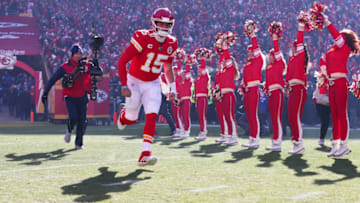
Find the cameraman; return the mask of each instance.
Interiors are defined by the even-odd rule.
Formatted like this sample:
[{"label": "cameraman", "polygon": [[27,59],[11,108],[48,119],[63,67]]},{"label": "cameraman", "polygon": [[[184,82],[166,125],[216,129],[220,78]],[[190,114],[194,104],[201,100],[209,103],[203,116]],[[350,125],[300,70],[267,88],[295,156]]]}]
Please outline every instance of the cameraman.
[{"label": "cameraman", "polygon": [[[87,124],[87,117],[86,119],[88,98],[87,94],[89,93],[91,87],[91,83],[89,71],[90,67],[91,67],[89,63],[83,63],[82,57],[83,55],[81,47],[78,45],[73,45],[71,48],[71,59],[67,62],[61,65],[47,83],[42,97],[42,101],[46,107],[47,101],[48,93],[51,88],[59,79],[63,78],[63,95],[65,99],[67,109],[69,118],[67,123],[67,127],[66,134],[64,138],[65,142],[69,143],[71,139],[71,133],[76,123],[77,127],[76,131],[75,148],[78,149],[82,149],[83,143],[83,136],[85,132]],[[75,75],[80,74],[79,78],[73,79],[69,78],[72,74]],[[73,70],[78,69],[77,72]]]}]

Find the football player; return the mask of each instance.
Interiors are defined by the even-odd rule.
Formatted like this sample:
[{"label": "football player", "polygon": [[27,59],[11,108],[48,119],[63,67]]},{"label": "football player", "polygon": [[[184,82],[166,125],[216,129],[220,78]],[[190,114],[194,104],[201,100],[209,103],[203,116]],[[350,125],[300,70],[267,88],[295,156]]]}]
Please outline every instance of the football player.
[{"label": "football player", "polygon": [[[155,132],[157,115],[161,104],[161,92],[159,76],[163,68],[170,87],[170,92],[168,96],[169,101],[174,100],[176,91],[171,64],[172,64],[174,53],[177,48],[177,39],[171,35],[175,20],[171,11],[167,8],[157,8],[154,12],[151,19],[152,23],[152,30],[136,30],[130,41],[130,45],[125,50],[118,61],[118,70],[122,88],[121,92],[126,98],[125,106],[119,116],[117,124],[119,129],[124,129],[126,125],[130,125],[136,123],[141,105],[143,105],[146,118],[143,133],[143,145],[142,152],[138,161],[138,165],[142,166],[149,165],[153,165],[157,162],[157,158],[152,156],[150,149]],[[126,65],[131,59],[131,64],[127,72]]]}]

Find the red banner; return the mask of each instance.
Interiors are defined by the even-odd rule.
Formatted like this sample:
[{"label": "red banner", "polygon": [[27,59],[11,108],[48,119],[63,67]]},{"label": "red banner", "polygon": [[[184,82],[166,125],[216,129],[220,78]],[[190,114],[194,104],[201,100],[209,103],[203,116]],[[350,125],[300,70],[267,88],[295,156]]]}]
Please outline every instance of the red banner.
[{"label": "red banner", "polygon": [[37,23],[35,18],[31,17],[11,16],[0,16],[0,55],[5,55],[9,56],[18,55],[37,55],[41,53],[41,46],[39,40],[39,31]]},{"label": "red banner", "polygon": [[[110,118],[110,89],[109,84],[110,86],[110,81],[109,74],[105,74],[100,82],[98,82],[97,97],[97,101],[89,101],[88,105],[87,118]],[[55,85],[50,92],[49,97],[49,111],[51,119],[60,119],[60,120],[68,118],[65,101],[64,102],[62,91],[61,82],[59,79]]]}]

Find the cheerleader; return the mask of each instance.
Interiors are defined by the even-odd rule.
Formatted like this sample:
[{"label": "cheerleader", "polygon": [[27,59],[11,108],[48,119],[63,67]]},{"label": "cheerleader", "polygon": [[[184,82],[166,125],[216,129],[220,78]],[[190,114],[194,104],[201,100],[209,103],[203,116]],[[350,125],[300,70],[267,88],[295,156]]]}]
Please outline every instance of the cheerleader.
[{"label": "cheerleader", "polygon": [[179,61],[177,61],[177,66],[173,66],[175,82],[177,90],[177,94],[175,99],[172,103],[172,109],[173,117],[175,122],[176,130],[174,135],[172,136],[175,137],[180,137],[181,134],[183,134],[183,130],[184,130],[182,122],[180,116],[180,110],[179,103],[180,99],[179,90],[181,88],[182,76],[181,62]]},{"label": "cheerleader", "polygon": [[298,144],[301,143],[303,139],[303,132],[302,123],[301,119],[304,107],[304,104],[307,98],[307,89],[306,91],[307,80],[306,75],[307,71],[307,67],[309,67],[309,57],[306,45],[304,43],[304,30],[305,24],[299,21],[298,29],[297,40],[293,42],[291,49],[291,53],[289,59],[286,77],[286,87],[288,88],[287,92],[289,92],[288,107],[288,115],[289,123],[292,135],[292,140],[294,144],[293,149],[288,153],[294,154],[301,153],[305,149]]},{"label": "cheerleader", "polygon": [[235,36],[231,32],[227,32],[227,33],[220,35],[219,39],[216,42],[216,46],[221,49],[220,53],[223,55],[222,58],[223,59],[220,64],[222,65],[222,69],[220,77],[220,89],[222,97],[221,96],[222,104],[222,108],[226,123],[228,127],[228,133],[229,135],[224,143],[228,145],[238,145],[237,134],[237,127],[235,119],[235,108],[236,100],[234,92],[235,86],[234,80],[238,77],[237,64],[234,59],[231,58],[229,50],[230,45],[234,44],[235,40]]},{"label": "cheerleader", "polygon": [[345,28],[343,31],[339,32],[333,24],[329,21],[327,16],[323,13],[326,9],[318,14],[323,16],[325,25],[335,41],[328,51],[325,55],[326,65],[326,70],[329,81],[329,98],[331,113],[333,121],[333,135],[332,148],[328,156],[331,157],[341,157],[351,152],[348,148],[347,143],[349,136],[349,123],[347,111],[349,93],[347,76],[348,72],[347,65],[348,58],[353,55],[357,55],[360,50],[359,43],[359,39],[357,35],[354,31]]},{"label": "cheerleader", "polygon": [[248,58],[245,66],[243,69],[243,78],[241,88],[244,95],[244,104],[246,115],[249,125],[249,142],[241,146],[243,146],[252,149],[256,149],[259,147],[260,131],[260,125],[258,115],[258,107],[260,95],[259,88],[262,79],[261,72],[264,62],[260,49],[258,45],[257,40],[255,33],[257,30],[254,21],[248,20],[245,24],[245,33],[251,38],[252,44],[248,46]]},{"label": "cheerleader", "polygon": [[194,55],[192,54],[187,54],[186,61],[186,68],[182,74],[182,80],[180,83],[179,93],[180,97],[180,101],[179,105],[180,111],[180,117],[184,127],[184,131],[183,132],[180,136],[181,139],[186,139],[190,137],[190,131],[191,123],[190,118],[191,104],[191,88],[193,83],[192,81],[190,69],[191,70],[191,65],[195,64],[196,60]]},{"label": "cheerleader", "polygon": [[177,94],[174,101],[172,103],[172,110],[173,116],[175,123],[176,129],[175,133],[172,137],[176,138],[180,137],[180,135],[184,134],[184,126],[181,119],[180,114],[180,106],[179,108],[180,100],[180,96],[179,91],[181,88],[183,78],[182,73],[181,62],[185,60],[186,53],[183,49],[179,48],[175,51],[175,57],[177,66],[173,66],[175,83],[177,91]]},{"label": "cheerleader", "polygon": [[200,66],[198,66],[197,73],[197,77],[194,83],[195,87],[195,91],[196,109],[199,121],[200,127],[200,132],[198,136],[196,138],[197,140],[202,141],[206,139],[207,131],[207,117],[208,95],[210,83],[209,75],[206,69],[206,64],[205,60],[209,60],[211,55],[211,51],[205,48],[202,48],[195,51],[195,54],[197,57],[201,62]]},{"label": "cheerleader", "polygon": [[217,65],[217,72],[214,79],[214,84],[212,88],[212,96],[215,101],[215,105],[218,121],[219,122],[221,131],[220,138],[216,139],[216,142],[222,144],[227,140],[228,134],[228,130],[227,125],[225,121],[225,119],[222,108],[222,104],[220,87],[220,83],[221,67],[222,55],[220,55],[220,59],[218,64]]},{"label": "cheerleader", "polygon": [[[270,64],[266,67],[265,90],[269,96],[268,106],[269,108],[272,126],[273,132],[272,145],[266,148],[266,150],[275,151],[281,151],[281,144],[283,135],[282,122],[281,123],[284,98],[284,84],[283,73],[286,68],[284,60],[279,48],[278,38],[280,37],[282,32],[281,27],[281,23],[277,22],[273,22],[270,26],[270,34],[273,40],[274,49],[270,50],[269,56]],[[302,142],[298,142],[297,145],[300,149],[303,148]],[[299,152],[299,150],[296,151]]]}]

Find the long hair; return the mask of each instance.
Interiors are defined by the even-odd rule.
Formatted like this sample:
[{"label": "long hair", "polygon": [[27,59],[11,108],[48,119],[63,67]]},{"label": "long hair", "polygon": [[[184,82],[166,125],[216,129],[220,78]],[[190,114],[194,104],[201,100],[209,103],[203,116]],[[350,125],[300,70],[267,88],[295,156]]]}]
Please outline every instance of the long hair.
[{"label": "long hair", "polygon": [[360,51],[359,38],[355,32],[349,29],[345,29],[340,32],[345,36],[346,42],[346,43],[351,49],[351,55],[358,55]]},{"label": "long hair", "polygon": [[[282,52],[280,50],[280,55],[281,57],[280,62],[281,60],[284,64],[283,76],[284,75],[286,75],[287,71],[287,65],[286,60],[285,60]],[[270,65],[271,64],[270,60],[270,56],[271,54],[274,58],[276,62],[275,54],[274,49],[275,48],[272,48],[269,53],[269,58],[268,56],[269,60],[269,64],[267,65]]]},{"label": "long hair", "polygon": [[240,77],[240,72],[238,66],[239,68],[238,64],[233,56],[231,56],[231,59],[234,67],[236,71],[235,80],[238,80]]},{"label": "long hair", "polygon": [[305,73],[308,74],[311,67],[311,62],[310,57],[307,46],[304,42],[304,46],[305,60],[304,64],[305,66]]}]

